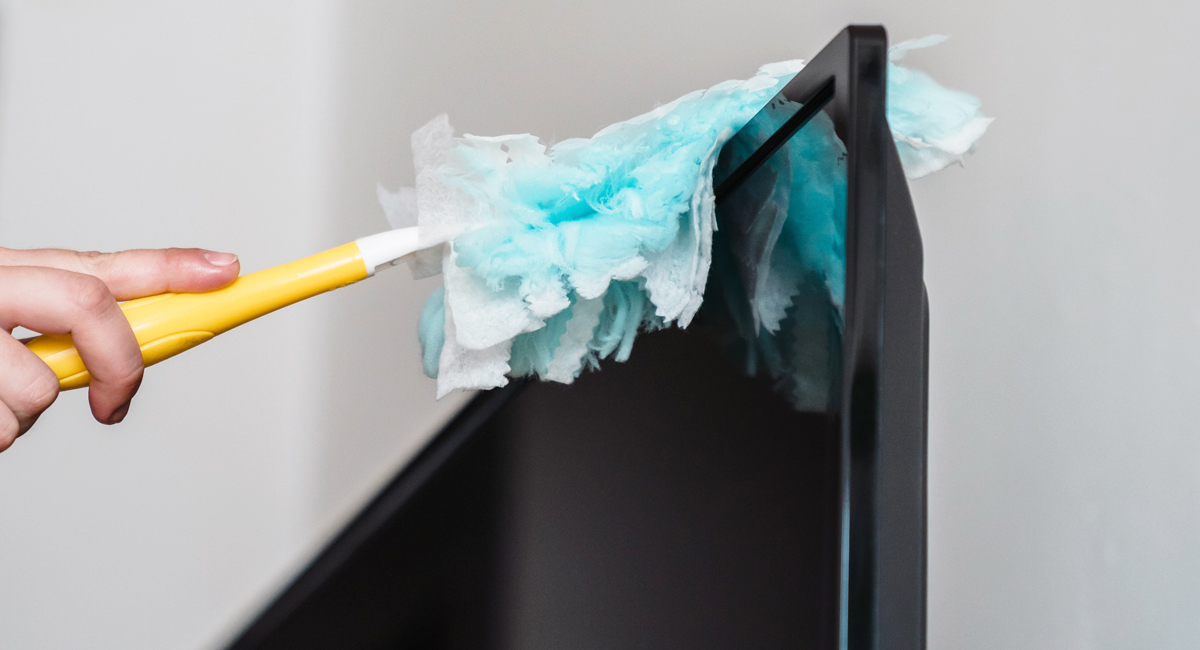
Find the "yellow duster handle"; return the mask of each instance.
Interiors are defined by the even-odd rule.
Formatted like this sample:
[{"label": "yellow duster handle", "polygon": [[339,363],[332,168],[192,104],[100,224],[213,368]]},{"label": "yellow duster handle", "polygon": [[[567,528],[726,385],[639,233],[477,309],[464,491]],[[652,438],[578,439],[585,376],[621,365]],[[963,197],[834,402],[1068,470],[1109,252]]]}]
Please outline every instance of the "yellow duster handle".
[{"label": "yellow duster handle", "polygon": [[[148,366],[180,353],[232,328],[296,302],[365,279],[374,272],[373,266],[369,271],[357,242],[351,243],[296,261],[241,277],[222,289],[204,293],[167,293],[124,302],[120,306],[132,326],[142,352],[144,364]],[[27,342],[27,347],[33,351],[55,371],[63,391],[89,385],[91,377],[74,347],[71,335],[51,334],[37,337]]]}]

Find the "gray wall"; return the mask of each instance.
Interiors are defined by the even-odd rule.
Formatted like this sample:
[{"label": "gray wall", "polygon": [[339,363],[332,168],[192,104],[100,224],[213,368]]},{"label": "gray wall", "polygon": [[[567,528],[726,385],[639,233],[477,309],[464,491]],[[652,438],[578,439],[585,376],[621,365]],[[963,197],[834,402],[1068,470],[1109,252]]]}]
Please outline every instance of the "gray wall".
[{"label": "gray wall", "polygon": [[[1179,0],[1153,3],[1011,2],[660,2],[556,3],[280,1],[88,4],[8,0],[0,9],[0,244],[108,248],[180,244],[235,250],[252,271],[382,228],[373,183],[410,183],[406,134],[442,110],[466,133],[533,132],[549,140],[578,136],[723,79],[745,77],[763,62],[812,55],[847,22],[883,22],[895,40],[947,32],[952,40],[907,62],[983,98],[985,112],[998,118],[969,164],[912,183],[925,243],[932,309],[929,647],[934,648],[1185,648],[1200,635],[1200,532],[1200,412],[1200,266],[1193,259],[1200,228],[1190,184],[1197,171],[1200,44],[1192,33],[1200,5]],[[412,283],[401,270],[271,317],[151,371],[129,422],[109,431],[88,422],[82,396],[68,396],[0,461],[0,638],[15,648],[204,647],[218,643],[452,410],[421,377],[411,331],[428,283]]]}]

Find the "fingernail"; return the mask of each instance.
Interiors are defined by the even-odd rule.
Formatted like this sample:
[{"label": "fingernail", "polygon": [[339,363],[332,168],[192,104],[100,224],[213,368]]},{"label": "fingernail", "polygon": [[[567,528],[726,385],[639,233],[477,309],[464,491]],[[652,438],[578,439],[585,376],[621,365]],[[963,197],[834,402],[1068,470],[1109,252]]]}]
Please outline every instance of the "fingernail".
[{"label": "fingernail", "polygon": [[127,416],[131,402],[127,402],[114,411],[109,420],[109,424],[116,424],[121,422]]},{"label": "fingernail", "polygon": [[211,265],[223,267],[231,265],[239,259],[236,254],[214,252],[210,251],[204,253],[204,257]]}]

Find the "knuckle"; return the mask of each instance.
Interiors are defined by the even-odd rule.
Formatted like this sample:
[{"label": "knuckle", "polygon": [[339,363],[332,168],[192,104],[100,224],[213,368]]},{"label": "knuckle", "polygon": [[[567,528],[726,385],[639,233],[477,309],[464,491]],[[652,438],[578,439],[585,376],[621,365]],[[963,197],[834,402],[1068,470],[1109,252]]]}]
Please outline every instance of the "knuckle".
[{"label": "knuckle", "polygon": [[128,389],[135,389],[140,385],[144,371],[144,366],[140,357],[135,358],[121,374],[117,380],[118,384]]},{"label": "knuckle", "polygon": [[102,313],[110,307],[114,300],[106,285],[99,279],[90,275],[77,274],[71,276],[67,290],[69,298],[74,305],[82,311],[89,314],[95,314]]},{"label": "knuckle", "polygon": [[99,275],[108,270],[111,265],[111,256],[97,251],[81,251],[76,253],[82,273],[92,275]]},{"label": "knuckle", "polygon": [[10,416],[3,419],[0,423],[0,451],[3,451],[10,447],[20,433],[20,426],[15,417]]},{"label": "knuckle", "polygon": [[[101,380],[106,384],[112,386],[123,392],[134,392],[140,384],[143,376],[144,366],[140,355],[129,358]],[[99,376],[93,379],[101,379]]]},{"label": "knuckle", "polygon": [[40,373],[26,385],[23,397],[26,409],[31,415],[39,414],[49,408],[55,401],[59,393],[59,383],[57,377],[50,373]]},{"label": "knuckle", "polygon": [[157,259],[157,266],[160,273],[176,276],[182,273],[186,273],[194,264],[196,253],[196,249],[172,248],[160,250]]},{"label": "knuckle", "polygon": [[188,260],[193,249],[175,248],[167,248],[160,251],[163,262],[168,265],[174,265],[188,261]]}]

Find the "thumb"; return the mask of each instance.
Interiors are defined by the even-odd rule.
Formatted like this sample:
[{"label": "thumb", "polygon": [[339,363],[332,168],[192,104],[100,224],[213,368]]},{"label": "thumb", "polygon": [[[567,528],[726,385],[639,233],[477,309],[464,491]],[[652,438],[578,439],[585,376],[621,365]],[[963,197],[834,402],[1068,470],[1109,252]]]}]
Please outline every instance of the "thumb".
[{"label": "thumb", "polygon": [[57,249],[20,250],[0,249],[0,266],[35,266],[56,268],[95,276],[103,281],[118,301],[167,292],[203,292],[223,287],[236,279],[240,271],[240,265],[236,255],[193,248],[171,248],[167,249],[139,249],[113,253],[81,252]]}]

